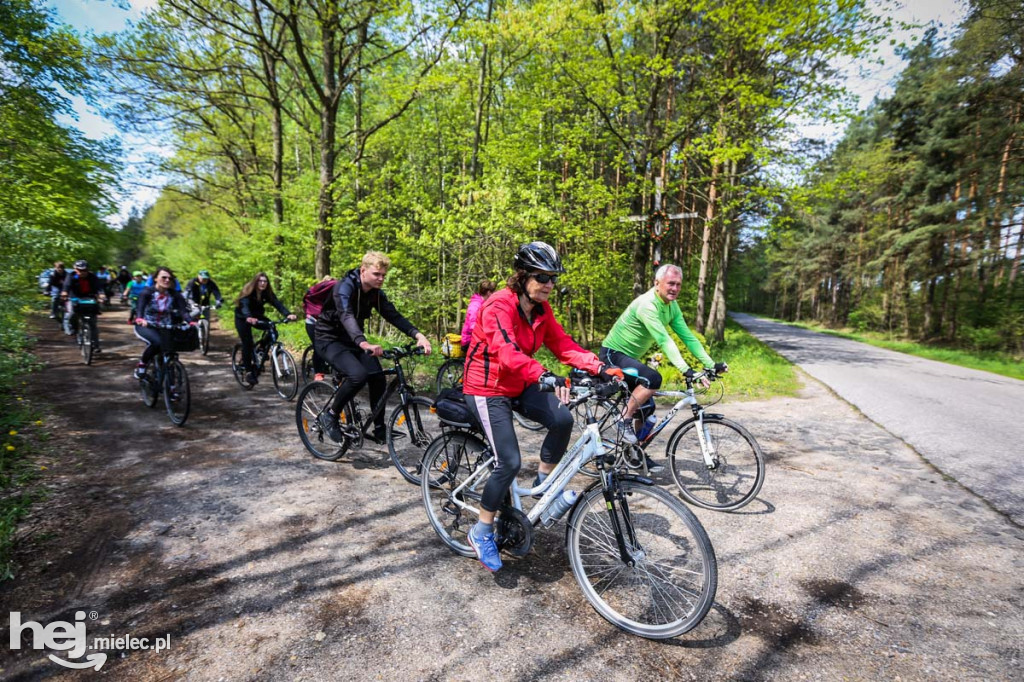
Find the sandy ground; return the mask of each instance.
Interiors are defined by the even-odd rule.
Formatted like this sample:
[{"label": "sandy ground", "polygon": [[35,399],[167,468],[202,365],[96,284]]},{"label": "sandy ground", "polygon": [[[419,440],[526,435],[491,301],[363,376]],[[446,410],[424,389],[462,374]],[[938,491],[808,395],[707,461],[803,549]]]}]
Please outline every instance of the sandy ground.
[{"label": "sandy ground", "polygon": [[[283,402],[264,381],[251,392],[241,392],[229,372],[230,334],[218,332],[210,356],[187,355],[195,410],[184,428],[172,427],[162,412],[143,407],[129,374],[139,347],[118,312],[101,319],[106,352],[88,368],[69,342],[41,319],[39,353],[48,369],[31,377],[27,396],[46,412],[54,452],[43,460],[50,496],[21,525],[18,577],[0,587],[2,605],[36,622],[70,621],[83,609],[89,636],[171,637],[169,651],[112,651],[101,671],[68,671],[27,646],[12,651],[4,628],[1,679],[232,680],[649,680],[674,679],[1020,680],[1024,633],[1023,531],[952,480],[945,480],[914,452],[808,378],[798,397],[722,405],[716,409],[753,431],[768,456],[768,476],[758,500],[733,515],[695,509],[715,545],[720,575],[716,603],[706,620],[690,633],[666,642],[646,641],[618,631],[594,613],[577,588],[563,550],[564,524],[540,532],[534,551],[494,575],[445,549],[426,522],[418,489],[403,481],[380,448],[370,446],[335,463],[315,461],[301,447],[294,423],[294,403]],[[536,450],[536,436],[528,436],[524,451]],[[658,482],[673,491],[668,475]]]}]

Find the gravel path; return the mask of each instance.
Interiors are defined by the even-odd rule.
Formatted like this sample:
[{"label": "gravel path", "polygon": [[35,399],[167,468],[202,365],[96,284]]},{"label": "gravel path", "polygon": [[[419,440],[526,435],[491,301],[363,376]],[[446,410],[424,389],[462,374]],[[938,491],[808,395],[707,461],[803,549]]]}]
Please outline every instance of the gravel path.
[{"label": "gravel path", "polygon": [[[229,376],[230,335],[218,333],[208,359],[192,353],[186,360],[193,383],[194,412],[184,429],[173,428],[162,413],[143,407],[128,376],[136,346],[129,328],[102,318],[107,350],[94,367],[85,368],[69,343],[40,321],[45,372],[33,376],[27,397],[42,406],[60,399],[59,414],[46,420],[58,448],[46,461],[50,498],[23,523],[19,578],[0,587],[3,605],[34,621],[73,620],[76,609],[96,612],[98,619],[87,623],[89,635],[171,636],[170,651],[113,651],[100,673],[111,680],[681,680],[689,679],[1020,680],[1024,619],[1022,604],[1022,532],[811,378],[798,397],[722,405],[720,411],[751,429],[768,455],[768,478],[758,500],[734,515],[695,510],[716,546],[720,586],[712,613],[696,630],[669,642],[649,642],[617,631],[591,609],[577,588],[563,551],[564,525],[541,532],[533,552],[494,575],[446,550],[426,523],[418,492],[391,469],[382,450],[370,447],[337,463],[317,462],[304,453],[295,431],[293,409],[264,384],[244,394]],[[37,650],[4,648],[0,679],[94,679],[98,673],[66,671]]]}]

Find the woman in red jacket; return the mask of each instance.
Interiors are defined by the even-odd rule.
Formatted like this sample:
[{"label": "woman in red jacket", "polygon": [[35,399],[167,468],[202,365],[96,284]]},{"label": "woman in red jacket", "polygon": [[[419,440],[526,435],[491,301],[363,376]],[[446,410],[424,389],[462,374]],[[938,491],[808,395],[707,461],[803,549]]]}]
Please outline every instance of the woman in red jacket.
[{"label": "woman in red jacket", "polygon": [[[472,334],[465,366],[463,389],[470,409],[475,413],[498,459],[483,491],[479,522],[470,529],[467,540],[487,570],[497,571],[502,565],[494,539],[493,526],[494,516],[521,466],[521,458],[512,418],[513,409],[546,427],[549,431],[541,447],[539,473],[534,485],[540,484],[554,468],[566,451],[573,428],[573,416],[564,405],[570,399],[565,380],[551,374],[532,356],[543,345],[548,347],[562,363],[596,374],[603,373],[602,363],[594,354],[583,349],[570,338],[555,318],[548,300],[559,276],[564,270],[557,252],[545,242],[532,242],[519,248],[515,261],[516,273],[507,281],[507,288],[488,297],[481,309],[479,319]],[[556,387],[553,393],[541,392],[540,382]],[[614,375],[621,377],[620,369]]]}]

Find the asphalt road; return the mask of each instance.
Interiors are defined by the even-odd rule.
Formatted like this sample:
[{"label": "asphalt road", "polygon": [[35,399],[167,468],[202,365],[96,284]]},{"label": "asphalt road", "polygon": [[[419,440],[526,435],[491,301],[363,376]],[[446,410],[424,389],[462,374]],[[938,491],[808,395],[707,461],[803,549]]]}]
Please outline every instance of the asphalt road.
[{"label": "asphalt road", "polygon": [[908,355],[743,314],[731,314],[736,321],[790,361],[821,382],[889,432],[906,442],[939,470],[975,493],[1018,525],[1024,525],[1024,381]]}]

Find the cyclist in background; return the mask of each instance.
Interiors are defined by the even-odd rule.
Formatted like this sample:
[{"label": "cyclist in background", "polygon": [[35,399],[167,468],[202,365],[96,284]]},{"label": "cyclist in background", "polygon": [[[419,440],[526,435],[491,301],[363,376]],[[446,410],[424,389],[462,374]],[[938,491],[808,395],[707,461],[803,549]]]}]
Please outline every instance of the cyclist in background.
[{"label": "cyclist in background", "polygon": [[[371,251],[365,254],[359,268],[351,270],[334,285],[331,296],[326,300],[315,325],[315,349],[327,362],[345,377],[345,381],[337,392],[332,406],[322,413],[323,426],[329,436],[337,442],[342,439],[338,416],[346,403],[368,382],[370,391],[371,409],[375,407],[385,391],[386,383],[378,357],[384,352],[382,346],[368,343],[363,330],[364,323],[376,309],[382,317],[416,342],[428,354],[432,351],[429,341],[412,323],[399,313],[382,290],[383,283],[391,264],[390,259],[383,253]],[[373,438],[378,443],[386,442],[385,410],[381,410],[377,416]]]},{"label": "cyclist in background", "polygon": [[[555,318],[548,300],[560,274],[565,272],[560,258],[554,248],[543,242],[535,241],[520,247],[514,260],[515,272],[508,280],[506,288],[490,296],[483,304],[478,322],[473,331],[465,367],[463,388],[467,404],[481,425],[497,460],[482,493],[479,521],[468,532],[468,542],[485,568],[497,572],[502,566],[494,538],[493,525],[495,514],[521,466],[521,456],[512,416],[513,409],[549,429],[541,448],[539,470],[534,486],[539,485],[556,466],[566,451],[574,424],[573,415],[563,404],[569,402],[569,389],[564,378],[551,374],[533,356],[542,345],[550,349],[560,361],[594,375],[623,377],[619,368],[605,368],[597,356],[576,344]],[[553,393],[541,392],[542,383],[555,389]]]},{"label": "cyclist in background", "polygon": [[63,261],[56,261],[49,277],[47,286],[51,297],[51,311],[49,317],[51,319],[57,319],[57,313],[61,304],[60,296],[67,273]]},{"label": "cyclist in background", "polygon": [[254,346],[252,327],[269,320],[265,314],[265,307],[269,304],[289,320],[295,320],[296,316],[281,303],[273,292],[268,275],[264,272],[259,272],[249,282],[244,285],[236,302],[235,313],[235,326],[241,340],[243,365],[247,373],[246,378],[247,383],[256,384],[257,378],[253,370],[253,358]]},{"label": "cyclist in background", "polygon": [[190,281],[185,290],[186,299],[196,307],[210,305],[211,296],[215,301],[218,308],[223,305],[223,299],[218,286],[210,277],[209,271],[205,269],[201,269],[195,278]]},{"label": "cyclist in background", "polygon": [[124,264],[120,268],[116,278],[118,289],[123,292],[125,288],[132,279],[132,276]]},{"label": "cyclist in background", "polygon": [[[649,383],[647,387],[636,385],[623,413],[623,419],[619,424],[622,438],[631,444],[638,441],[633,425],[633,418],[638,408],[647,403],[661,386],[662,378],[659,372],[639,360],[656,343],[672,364],[687,377],[694,377],[694,372],[686,363],[677,346],[667,332],[671,328],[705,367],[723,374],[729,367],[723,363],[716,365],[686,324],[677,301],[682,286],[682,270],[671,264],[662,266],[656,271],[654,287],[634,299],[616,321],[603,342],[599,355],[603,361],[620,367],[633,369]],[[663,471],[663,466],[655,464],[648,456],[647,461],[648,470],[652,473]]]},{"label": "cyclist in background", "polygon": [[[91,298],[99,300],[106,300],[106,296],[102,288],[101,283],[96,274],[89,271],[87,261],[80,259],[74,263],[74,270],[65,278],[61,294],[62,300],[66,302],[65,330],[66,335],[72,336],[76,333],[73,327],[74,322],[75,302],[70,299]],[[98,330],[98,319],[99,311],[98,306],[90,318],[92,344],[96,353],[101,353]]]},{"label": "cyclist in background", "polygon": [[140,379],[144,375],[146,364],[162,351],[161,329],[182,322],[187,322],[194,325],[188,312],[187,304],[182,294],[172,288],[175,278],[172,272],[167,268],[159,267],[154,273],[154,287],[145,287],[140,294],[135,310],[135,335],[145,343],[146,347],[134,371],[133,378]]},{"label": "cyclist in background", "polygon": [[322,380],[324,375],[329,371],[329,366],[316,349],[315,340],[315,327],[317,319],[321,313],[325,302],[331,297],[336,280],[329,276],[325,276],[317,283],[311,286],[303,296],[303,310],[305,317],[305,328],[313,349],[312,361],[315,380]]},{"label": "cyclist in background", "polygon": [[467,353],[472,333],[477,321],[480,309],[485,301],[495,290],[495,286],[489,279],[483,279],[479,284],[477,291],[470,299],[467,309],[464,324],[461,331],[461,343],[464,356]]},{"label": "cyclist in background", "polygon": [[142,292],[147,287],[141,270],[135,270],[122,293],[122,300],[127,300],[129,304],[129,323],[134,323],[136,317],[135,310],[138,299]]}]

